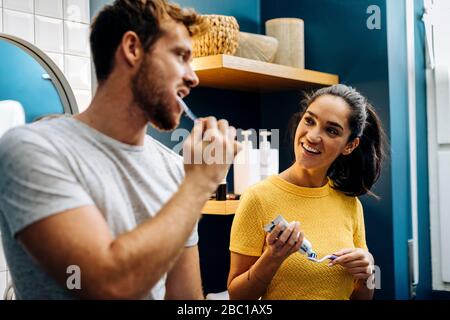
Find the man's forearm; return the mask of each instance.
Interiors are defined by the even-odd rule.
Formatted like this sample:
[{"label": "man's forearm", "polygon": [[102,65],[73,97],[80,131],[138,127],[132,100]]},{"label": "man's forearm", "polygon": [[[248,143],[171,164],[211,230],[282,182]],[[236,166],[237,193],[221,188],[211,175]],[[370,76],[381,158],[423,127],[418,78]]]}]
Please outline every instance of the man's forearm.
[{"label": "man's forearm", "polygon": [[172,300],[203,300],[204,296],[202,287],[198,246],[191,247],[183,248],[183,252],[178,259],[175,265],[168,274],[166,280],[166,292],[165,299]]},{"label": "man's forearm", "polygon": [[111,243],[110,250],[115,262],[114,271],[120,283],[119,288],[132,298],[139,298],[144,296],[148,291],[172,266],[181,252],[199,217],[201,209],[210,196],[209,192],[202,188],[199,181],[185,179],[179,190],[154,218],[150,219],[133,230],[120,236]]}]

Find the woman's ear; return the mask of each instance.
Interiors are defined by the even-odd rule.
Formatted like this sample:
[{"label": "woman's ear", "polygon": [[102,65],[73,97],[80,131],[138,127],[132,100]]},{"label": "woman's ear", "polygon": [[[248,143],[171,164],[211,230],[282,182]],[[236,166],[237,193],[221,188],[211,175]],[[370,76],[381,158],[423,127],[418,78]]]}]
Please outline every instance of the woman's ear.
[{"label": "woman's ear", "polygon": [[352,141],[348,143],[347,144],[345,147],[343,152],[341,153],[345,156],[349,155],[350,154],[358,147],[360,142],[360,138],[358,137]]},{"label": "woman's ear", "polygon": [[128,31],[123,35],[122,40],[120,45],[120,49],[123,55],[125,62],[131,67],[133,67],[140,62],[143,58],[143,50],[140,39],[136,33],[132,31]]}]

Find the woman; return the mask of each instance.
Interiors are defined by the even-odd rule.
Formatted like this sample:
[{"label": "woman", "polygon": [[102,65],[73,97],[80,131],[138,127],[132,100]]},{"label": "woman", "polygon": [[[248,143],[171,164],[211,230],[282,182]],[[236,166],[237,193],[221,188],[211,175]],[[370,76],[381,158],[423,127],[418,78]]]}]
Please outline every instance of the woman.
[{"label": "woman", "polygon": [[[231,232],[231,262],[228,284],[230,299],[326,299],[371,299],[374,291],[366,283],[374,269],[374,260],[366,246],[363,210],[357,195],[374,194],[369,191],[380,175],[383,153],[384,133],[379,119],[372,107],[358,91],[344,85],[335,85],[317,91],[305,100],[304,107],[298,118],[294,141],[295,163],[277,176],[272,176],[246,190],[235,216]],[[311,261],[304,255],[297,253],[305,237],[310,241],[319,258],[332,253],[338,258],[321,263]],[[262,228],[280,214],[291,223],[285,229],[279,224],[267,235]]]}]

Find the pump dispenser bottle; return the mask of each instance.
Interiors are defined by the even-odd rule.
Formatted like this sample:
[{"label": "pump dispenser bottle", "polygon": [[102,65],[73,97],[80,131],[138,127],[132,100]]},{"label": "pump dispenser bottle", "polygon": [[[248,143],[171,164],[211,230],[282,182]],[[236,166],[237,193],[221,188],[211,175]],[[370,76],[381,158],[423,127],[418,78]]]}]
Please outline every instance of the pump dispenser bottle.
[{"label": "pump dispenser bottle", "polygon": [[242,132],[244,139],[242,143],[242,149],[237,155],[234,160],[234,170],[233,174],[234,180],[234,193],[239,195],[243,193],[248,187],[260,181],[260,163],[259,154],[258,150],[253,148],[253,143],[248,139],[252,132],[253,131],[247,130]]},{"label": "pump dispenser bottle", "polygon": [[223,201],[227,200],[226,195],[227,197],[227,186],[226,175],[219,185],[216,191],[216,200],[219,201]]},{"label": "pump dispenser bottle", "polygon": [[279,159],[278,155],[279,153],[277,149],[271,149],[271,145],[267,138],[272,134],[268,131],[261,131],[260,134],[261,139],[259,144],[260,162],[260,174],[262,180],[268,177],[268,176],[275,175],[279,173]]}]

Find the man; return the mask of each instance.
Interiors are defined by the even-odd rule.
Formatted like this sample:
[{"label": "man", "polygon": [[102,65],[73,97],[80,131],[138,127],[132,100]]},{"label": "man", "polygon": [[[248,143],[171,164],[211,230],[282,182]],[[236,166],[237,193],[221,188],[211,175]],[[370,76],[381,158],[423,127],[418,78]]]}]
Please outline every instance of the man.
[{"label": "man", "polygon": [[[5,251],[18,299],[61,299],[82,298],[105,299],[203,299],[199,268],[196,225],[202,207],[228,170],[228,164],[192,164],[186,161],[183,169],[182,159],[145,134],[149,123],[162,130],[172,130],[178,126],[182,111],[176,96],[185,97],[199,82],[190,65],[192,44],[190,37],[203,28],[202,18],[192,11],[184,10],[163,0],[118,0],[99,13],[92,27],[90,40],[99,87],[88,110],[76,116],[46,120],[10,131],[0,142],[0,220]],[[202,139],[207,130],[215,146],[233,157],[240,147],[235,140],[236,130],[225,121],[211,118],[198,120],[184,146],[185,157],[198,153],[210,145]]]}]

